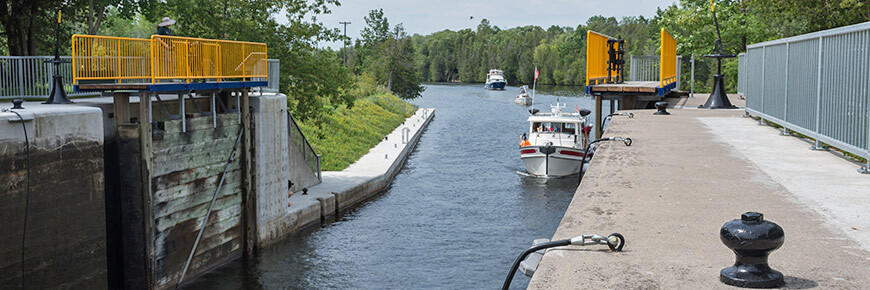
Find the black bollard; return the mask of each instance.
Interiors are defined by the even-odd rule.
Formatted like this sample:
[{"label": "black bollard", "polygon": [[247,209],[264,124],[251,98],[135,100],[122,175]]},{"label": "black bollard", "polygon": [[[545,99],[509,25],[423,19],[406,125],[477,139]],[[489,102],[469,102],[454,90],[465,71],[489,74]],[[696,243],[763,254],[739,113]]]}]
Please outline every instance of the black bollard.
[{"label": "black bollard", "polygon": [[653,114],[655,115],[670,115],[670,113],[666,111],[667,107],[668,107],[668,103],[663,101],[659,101],[661,102],[657,102],[654,104],[656,108],[658,111]]},{"label": "black bollard", "polygon": [[17,110],[24,109],[22,105],[24,101],[24,100],[20,98],[15,98],[17,99],[13,99],[12,104],[13,102],[13,107],[10,109]]},{"label": "black bollard", "polygon": [[720,281],[729,285],[748,288],[771,288],[780,286],[783,282],[783,276],[781,272],[771,269],[768,264],[768,255],[783,245],[784,241],[784,231],[778,224],[763,220],[763,214],[756,212],[745,212],[739,220],[735,219],[724,224],[720,231],[720,240],[736,254],[736,261],[734,265],[720,270]]}]

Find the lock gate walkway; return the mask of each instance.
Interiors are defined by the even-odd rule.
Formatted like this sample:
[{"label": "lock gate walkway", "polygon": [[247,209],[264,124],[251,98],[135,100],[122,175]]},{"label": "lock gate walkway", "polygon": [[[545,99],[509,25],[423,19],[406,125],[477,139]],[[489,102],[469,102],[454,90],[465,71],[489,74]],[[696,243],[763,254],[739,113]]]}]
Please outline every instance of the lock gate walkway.
[{"label": "lock gate walkway", "polygon": [[[530,283],[529,289],[622,289],[645,288],[680,289],[710,289],[733,288],[719,282],[719,270],[734,264],[735,255],[719,240],[719,231],[722,225],[748,211],[762,212],[766,220],[775,222],[785,229],[785,244],[770,255],[770,266],[786,275],[784,288],[802,289],[813,288],[870,289],[870,217],[867,210],[870,199],[870,176],[856,172],[857,164],[829,152],[809,150],[811,143],[795,137],[778,135],[780,131],[750,118],[742,118],[743,110],[717,110],[695,109],[707,96],[671,100],[670,116],[653,116],[653,110],[633,110],[634,118],[614,115],[604,137],[615,136],[630,137],[634,141],[630,148],[616,142],[604,142],[595,155],[553,239],[564,239],[583,234],[607,235],[617,231],[626,237],[624,252],[611,252],[602,246],[573,246],[552,249],[545,254]],[[741,100],[734,105],[743,106]]]}]

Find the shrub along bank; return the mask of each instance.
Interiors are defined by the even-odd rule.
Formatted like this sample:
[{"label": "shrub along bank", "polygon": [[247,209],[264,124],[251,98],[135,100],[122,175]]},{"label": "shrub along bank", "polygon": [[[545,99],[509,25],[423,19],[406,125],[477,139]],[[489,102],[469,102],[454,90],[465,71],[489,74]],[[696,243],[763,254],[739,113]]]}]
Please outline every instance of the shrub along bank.
[{"label": "shrub along bank", "polygon": [[300,127],[317,153],[321,154],[321,168],[325,171],[339,171],[346,168],[364,155],[417,110],[417,106],[405,102],[393,94],[378,94],[356,100],[353,105],[349,107],[343,106],[321,116],[317,122],[301,123]]}]

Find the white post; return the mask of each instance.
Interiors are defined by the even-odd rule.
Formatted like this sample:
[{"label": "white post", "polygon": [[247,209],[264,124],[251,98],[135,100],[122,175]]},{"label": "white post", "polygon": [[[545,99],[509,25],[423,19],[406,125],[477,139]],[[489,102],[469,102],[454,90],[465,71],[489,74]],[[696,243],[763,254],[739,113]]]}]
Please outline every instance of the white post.
[{"label": "white post", "polygon": [[787,128],[788,118],[788,91],[789,81],[788,83],[789,77],[789,52],[790,48],[789,43],[786,43],[786,52],[785,59],[786,57],[785,75],[785,79],[784,102],[784,106],[783,121],[781,135],[788,136],[789,132]]},{"label": "white post", "polygon": [[821,88],[822,69],[823,45],[823,38],[819,37],[818,57],[817,88],[817,100],[816,104],[815,127],[815,131],[814,129],[815,136],[811,136],[816,140],[814,144],[811,148],[813,150],[826,150],[819,140],[820,132],[820,120]]}]

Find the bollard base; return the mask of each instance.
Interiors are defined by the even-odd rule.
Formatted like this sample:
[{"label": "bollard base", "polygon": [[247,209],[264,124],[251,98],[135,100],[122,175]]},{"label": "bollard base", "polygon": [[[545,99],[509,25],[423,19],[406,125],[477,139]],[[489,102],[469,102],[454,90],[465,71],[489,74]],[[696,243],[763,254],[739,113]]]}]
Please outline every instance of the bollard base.
[{"label": "bollard base", "polygon": [[781,272],[771,269],[767,264],[755,265],[743,264],[739,263],[720,271],[720,282],[737,287],[750,288],[773,288],[781,286],[784,282],[784,278]]}]

